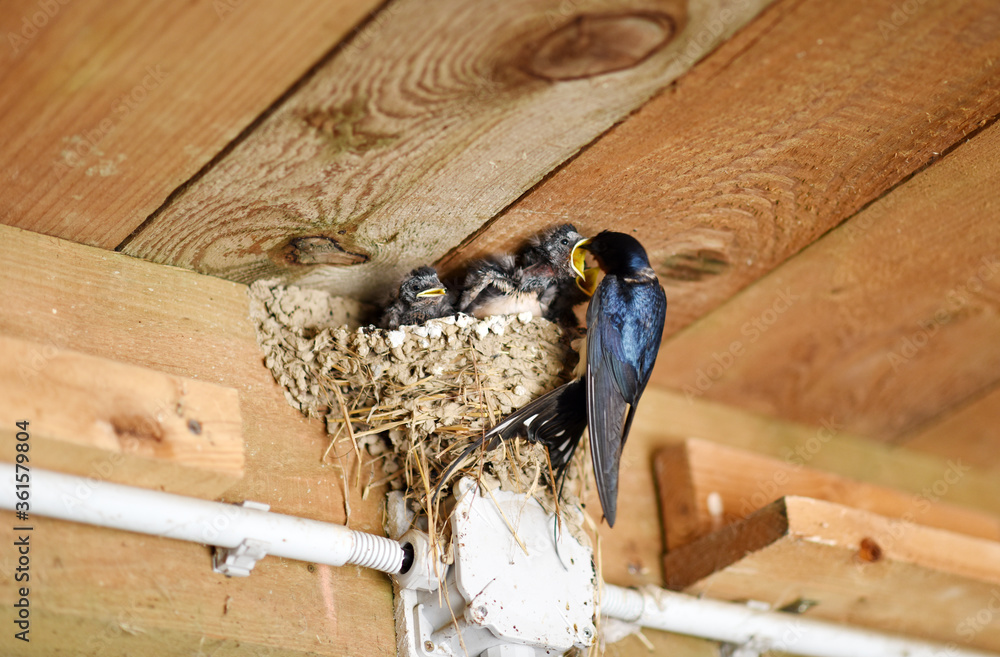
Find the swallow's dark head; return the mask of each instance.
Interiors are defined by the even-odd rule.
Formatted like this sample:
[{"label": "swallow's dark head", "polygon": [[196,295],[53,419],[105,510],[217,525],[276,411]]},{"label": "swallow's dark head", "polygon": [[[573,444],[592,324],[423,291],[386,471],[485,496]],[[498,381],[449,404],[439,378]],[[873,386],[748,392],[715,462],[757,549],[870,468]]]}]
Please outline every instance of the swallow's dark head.
[{"label": "swallow's dark head", "polygon": [[437,272],[431,267],[425,266],[413,270],[400,285],[399,298],[408,303],[437,302],[446,297],[447,291],[440,281]]},{"label": "swallow's dark head", "polygon": [[623,233],[608,231],[603,231],[595,237],[577,244],[571,256],[577,276],[577,283],[587,294],[592,294],[597,286],[597,268],[583,269],[585,250],[593,255],[600,269],[609,274],[613,274],[625,278],[639,278],[655,277],[645,250],[639,242],[631,236]]},{"label": "swallow's dark head", "polygon": [[644,268],[651,267],[645,250],[638,240],[628,234],[609,231],[603,231],[581,247],[589,251],[595,258],[600,266],[605,272],[626,275],[634,273]]}]

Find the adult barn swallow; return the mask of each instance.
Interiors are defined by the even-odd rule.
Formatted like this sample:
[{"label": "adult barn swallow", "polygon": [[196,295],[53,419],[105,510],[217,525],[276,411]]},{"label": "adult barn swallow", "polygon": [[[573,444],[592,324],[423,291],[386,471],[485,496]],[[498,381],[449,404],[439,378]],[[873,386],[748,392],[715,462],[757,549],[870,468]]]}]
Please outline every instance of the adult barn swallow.
[{"label": "adult barn swallow", "polygon": [[586,368],[585,372],[587,420],[591,451],[599,497],[610,527],[615,521],[620,459],[638,404],[651,375],[661,341],[667,304],[666,295],[650,264],[645,250],[635,238],[623,233],[604,231],[582,246],[592,254],[605,274],[590,302],[587,312]]},{"label": "adult barn swallow", "polygon": [[398,290],[382,313],[378,323],[381,328],[396,330],[399,326],[421,324],[430,319],[443,317],[455,314],[454,305],[433,267],[425,266],[412,270],[402,282]]},{"label": "adult barn swallow", "polygon": [[574,249],[583,239],[571,224],[563,224],[531,239],[530,243],[515,256],[505,255],[479,261],[471,267],[465,279],[459,307],[461,311],[479,318],[497,314],[515,314],[526,312],[568,325],[576,324],[571,308],[588,297],[576,286],[577,273],[574,269],[573,257]]},{"label": "adult barn swallow", "polygon": [[547,447],[557,480],[561,478],[579,442],[584,428],[589,428],[591,450],[599,496],[609,527],[615,523],[618,476],[621,453],[629,432],[638,402],[648,382],[658,351],[665,319],[667,300],[641,244],[629,235],[606,231],[577,245],[571,254],[581,288],[593,291],[592,278],[582,267],[582,249],[590,252],[606,275],[594,291],[587,312],[588,333],[576,379],[538,398],[507,417],[466,450],[449,468],[442,479],[442,484],[455,467],[484,442],[489,450],[495,448],[501,441],[522,433],[531,441],[541,442]]}]

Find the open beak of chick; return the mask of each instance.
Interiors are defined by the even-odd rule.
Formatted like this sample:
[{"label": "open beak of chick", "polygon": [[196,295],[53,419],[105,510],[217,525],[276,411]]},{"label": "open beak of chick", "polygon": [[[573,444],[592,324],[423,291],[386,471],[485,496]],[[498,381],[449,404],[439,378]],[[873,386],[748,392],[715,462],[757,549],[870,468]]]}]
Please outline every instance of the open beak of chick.
[{"label": "open beak of chick", "polygon": [[416,294],[416,297],[421,298],[433,297],[442,296],[447,294],[447,290],[443,288],[433,288],[424,290]]},{"label": "open beak of chick", "polygon": [[600,269],[599,267],[585,268],[586,251],[590,250],[586,247],[591,243],[591,239],[583,239],[576,243],[573,248],[571,254],[571,265],[573,270],[576,275],[576,283],[579,288],[589,296],[593,295],[597,287]]}]

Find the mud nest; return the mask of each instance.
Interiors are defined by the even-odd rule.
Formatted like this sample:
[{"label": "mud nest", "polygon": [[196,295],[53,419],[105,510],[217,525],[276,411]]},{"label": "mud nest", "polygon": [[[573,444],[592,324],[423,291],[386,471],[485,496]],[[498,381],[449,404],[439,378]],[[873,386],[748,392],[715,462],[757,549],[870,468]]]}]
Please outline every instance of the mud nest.
[{"label": "mud nest", "polygon": [[[564,382],[577,357],[570,344],[573,337],[554,323],[528,315],[496,316],[481,320],[461,315],[389,331],[363,325],[369,315],[359,302],[318,291],[281,286],[273,281],[257,281],[250,287],[251,311],[266,364],[284,390],[289,403],[308,416],[324,418],[332,447],[344,452],[354,451],[360,462],[380,461],[382,477],[373,483],[404,489],[411,508],[419,517],[429,518],[432,533],[441,514],[430,502],[444,471],[471,443],[505,415]],[[532,493],[547,509],[555,509],[547,454],[542,446],[519,440],[484,455],[481,449],[449,478],[449,485],[463,474],[475,474],[485,486]],[[579,455],[570,466],[563,502],[578,503]]]}]

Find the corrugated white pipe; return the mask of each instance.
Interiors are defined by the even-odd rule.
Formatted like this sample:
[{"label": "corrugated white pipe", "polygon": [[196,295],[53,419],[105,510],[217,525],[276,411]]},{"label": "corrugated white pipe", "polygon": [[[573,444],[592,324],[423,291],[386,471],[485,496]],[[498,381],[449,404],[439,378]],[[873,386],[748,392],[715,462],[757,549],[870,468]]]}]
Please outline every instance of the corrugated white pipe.
[{"label": "corrugated white pipe", "polygon": [[[267,554],[315,563],[339,566],[350,563],[390,573],[399,573],[406,557],[404,547],[398,542],[382,537],[352,530],[343,526],[228,504],[209,501],[31,468],[30,475],[29,518],[38,515],[234,549],[247,538],[267,543]],[[15,510],[15,465],[3,463],[4,485],[0,495],[0,508]]]},{"label": "corrugated white pipe", "polygon": [[601,609],[604,615],[647,627],[740,645],[749,645],[760,651],[777,650],[793,654],[814,657],[995,657],[995,654],[961,649],[954,644],[944,645],[899,637],[778,612],[756,610],[744,605],[696,597],[663,589],[648,592],[604,584]]}]

